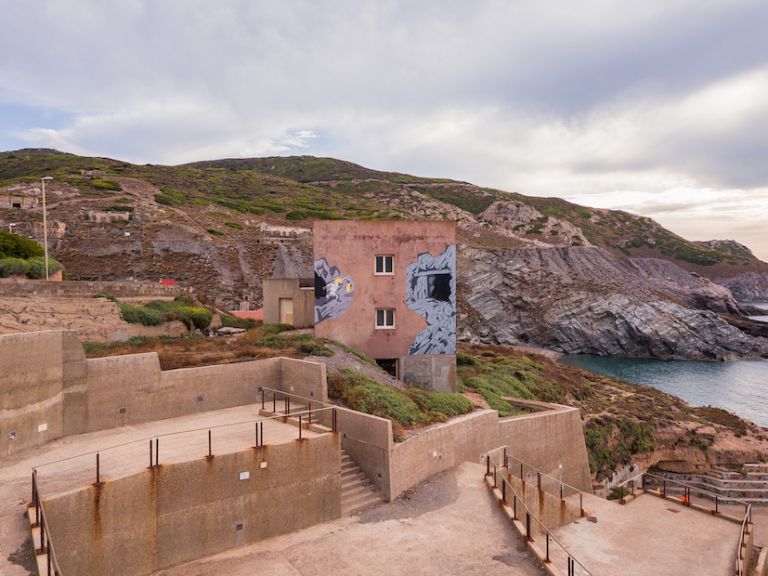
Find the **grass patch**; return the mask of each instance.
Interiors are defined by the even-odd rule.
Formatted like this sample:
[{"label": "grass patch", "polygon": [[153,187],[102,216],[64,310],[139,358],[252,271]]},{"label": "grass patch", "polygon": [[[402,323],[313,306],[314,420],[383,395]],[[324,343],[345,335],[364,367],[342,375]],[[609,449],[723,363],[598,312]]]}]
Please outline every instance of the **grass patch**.
[{"label": "grass patch", "polygon": [[209,326],[213,315],[211,310],[202,306],[197,305],[190,300],[184,297],[178,297],[171,301],[153,301],[146,304],[145,308],[153,310],[163,315],[165,319],[169,321],[174,320],[180,321],[186,325],[189,330],[195,328],[203,330]]},{"label": "grass patch", "polygon": [[94,178],[87,181],[90,186],[98,190],[115,191],[121,191],[122,189],[121,185],[117,182],[110,180],[99,178]]},{"label": "grass patch", "polygon": [[224,225],[230,228],[237,230],[242,230],[245,228],[244,227],[241,223],[228,221],[224,223]]},{"label": "grass patch", "polygon": [[239,318],[233,315],[227,314],[222,312],[220,315],[221,322],[223,327],[230,327],[235,328],[246,329],[246,330],[255,328],[257,324],[254,320],[249,319],[245,319]]},{"label": "grass patch", "polygon": [[224,232],[219,230],[213,229],[207,229],[207,232],[212,235],[219,236],[224,236],[225,234]]}]

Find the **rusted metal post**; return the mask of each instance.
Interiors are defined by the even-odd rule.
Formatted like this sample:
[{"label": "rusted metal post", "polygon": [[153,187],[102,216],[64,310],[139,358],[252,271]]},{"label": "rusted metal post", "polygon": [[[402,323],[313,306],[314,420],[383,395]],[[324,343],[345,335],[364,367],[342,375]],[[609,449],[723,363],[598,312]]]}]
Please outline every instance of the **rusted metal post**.
[{"label": "rusted metal post", "polygon": [[159,438],[155,438],[155,465],[159,467]]},{"label": "rusted metal post", "polygon": [[261,397],[262,411],[265,407],[265,391],[263,387],[261,389]]},{"label": "rusted metal post", "polygon": [[504,478],[502,478],[502,502],[505,506],[506,504],[506,482]]},{"label": "rusted metal post", "polygon": [[307,423],[308,429],[307,427],[308,431],[311,426],[312,410],[312,405],[310,400],[308,403],[308,425]]},{"label": "rusted metal post", "polygon": [[662,494],[663,498],[666,498],[666,479],[663,479],[662,486]]},{"label": "rusted metal post", "polygon": [[490,475],[490,457],[488,453],[486,456],[486,477]]},{"label": "rusted metal post", "polygon": [[545,561],[546,563],[550,563],[550,536],[549,531],[546,531],[546,557]]},{"label": "rusted metal post", "polygon": [[527,510],[526,513],[526,523],[525,521],[526,529],[526,538],[527,540],[532,542],[534,540],[531,536],[531,529],[530,514]]},{"label": "rusted metal post", "polygon": [[262,421],[259,425],[260,433],[260,438],[261,446],[264,446],[264,436],[263,427],[263,423]]},{"label": "rusted metal post", "polygon": [[41,548],[41,553],[45,553],[45,520],[44,515],[41,514],[40,528]]},{"label": "rusted metal post", "polygon": [[581,493],[579,494],[580,498],[580,516],[582,517],[584,516],[583,501],[583,493]]},{"label": "rusted metal post", "polygon": [[718,495],[715,495],[715,512],[716,514],[719,513],[719,499]]},{"label": "rusted metal post", "polygon": [[497,488],[497,467],[495,463],[493,467],[493,472],[494,488]]},{"label": "rusted metal post", "polygon": [[149,450],[150,464],[150,468],[152,468],[154,464],[153,447],[153,443],[151,438],[149,441]]},{"label": "rusted metal post", "polygon": [[272,391],[273,397],[273,409],[272,413],[275,414],[276,412],[276,392],[274,391]]},{"label": "rusted metal post", "polygon": [[524,479],[523,470],[523,464],[521,461],[520,466],[520,477],[522,481]]},{"label": "rusted metal post", "polygon": [[508,468],[508,458],[506,445],[503,450],[503,466],[504,468]]},{"label": "rusted metal post", "polygon": [[561,501],[564,499],[563,484],[561,480],[560,485],[560,499]]},{"label": "rusted metal post", "polygon": [[337,432],[337,412],[336,408],[333,408],[332,415],[332,430],[333,432]]},{"label": "rusted metal post", "polygon": [[49,543],[49,547],[47,557],[47,576],[51,576],[51,567],[52,565],[51,560],[50,545],[50,541]]},{"label": "rusted metal post", "polygon": [[208,431],[208,457],[212,457],[212,433],[210,429]]},{"label": "rusted metal post", "polygon": [[517,518],[517,497],[515,494],[513,497],[513,520],[516,520]]},{"label": "rusted metal post", "polygon": [[542,491],[542,487],[541,472],[537,472],[537,487],[540,493]]},{"label": "rusted metal post", "polygon": [[302,417],[300,414],[298,418],[299,439],[300,441],[302,438]]},{"label": "rusted metal post", "polygon": [[100,484],[100,455],[97,451],[96,458],[96,485]]}]

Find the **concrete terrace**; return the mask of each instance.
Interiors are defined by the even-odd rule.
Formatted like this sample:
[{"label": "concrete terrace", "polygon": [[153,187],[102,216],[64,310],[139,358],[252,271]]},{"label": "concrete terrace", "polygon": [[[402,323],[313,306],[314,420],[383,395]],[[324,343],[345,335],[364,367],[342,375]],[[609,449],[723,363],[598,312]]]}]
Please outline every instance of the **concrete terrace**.
[{"label": "concrete terrace", "polygon": [[733,574],[740,531],[739,524],[650,495],[645,494],[624,505],[591,496],[584,496],[584,507],[596,522],[583,519],[553,530],[554,536],[596,576],[615,574],[626,576],[678,576],[684,574],[696,574],[712,576],[729,576]]},{"label": "concrete terrace", "polygon": [[[160,435],[160,465],[204,458],[208,453],[208,428],[212,429],[212,451],[214,455],[232,453],[246,449],[255,445],[255,426],[253,421],[259,419],[260,403],[157,421],[62,438],[39,448],[27,450],[4,459],[0,471],[0,573],[4,576],[26,576],[34,571],[34,556],[29,535],[29,525],[23,515],[30,497],[30,480],[32,467],[38,467],[38,476],[41,493],[48,496],[79,488],[95,481],[95,452],[100,451],[100,481],[113,480],[139,472],[149,466],[149,439]],[[298,436],[298,427],[275,420],[262,420],[265,444],[279,444],[296,440]],[[304,438],[318,435],[305,429],[301,431]],[[64,459],[54,464],[42,465]]]},{"label": "concrete terrace", "polygon": [[447,574],[460,574],[464,576],[531,576],[544,574],[488,495],[482,479],[484,468],[477,464],[465,463],[425,481],[394,502],[361,512],[354,516],[323,524],[157,572],[156,576],[248,576],[255,574],[275,576],[356,576],[363,574],[374,576],[443,576]]}]

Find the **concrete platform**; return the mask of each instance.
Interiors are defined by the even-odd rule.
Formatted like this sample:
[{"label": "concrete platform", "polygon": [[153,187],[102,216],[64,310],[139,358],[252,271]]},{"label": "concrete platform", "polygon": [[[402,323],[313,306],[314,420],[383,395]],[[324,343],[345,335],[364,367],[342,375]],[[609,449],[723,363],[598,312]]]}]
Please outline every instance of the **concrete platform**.
[{"label": "concrete platform", "polygon": [[[95,452],[100,451],[100,479],[104,481],[132,474],[149,466],[149,439],[159,435],[172,435],[160,438],[160,464],[203,458],[208,454],[208,428],[212,427],[212,450],[214,454],[232,453],[255,445],[255,428],[253,421],[259,418],[259,404],[208,412],[64,438],[53,442],[43,447],[22,452],[0,461],[0,576],[27,576],[35,573],[35,557],[26,516],[26,507],[31,499],[31,474],[33,467],[37,467],[41,494],[48,496],[74,489],[95,481]],[[263,423],[265,444],[277,444],[298,439],[298,427],[269,419]],[[318,435],[306,429],[301,432],[305,438]]]},{"label": "concrete platform", "polygon": [[678,576],[684,574],[695,574],[703,576],[729,576],[733,575],[741,525],[647,494],[624,505],[594,497],[585,497],[584,508],[597,519],[596,523],[584,519],[553,531],[556,538],[596,576],[620,573],[624,576]]},{"label": "concrete platform", "polygon": [[489,497],[482,479],[484,468],[476,464],[465,463],[424,482],[393,503],[381,505],[353,516],[182,565],[155,574],[165,576],[250,576],[254,574],[273,576],[357,576],[364,574],[371,576],[443,576],[447,575],[478,576],[532,576],[544,573],[511,530],[502,513]]}]

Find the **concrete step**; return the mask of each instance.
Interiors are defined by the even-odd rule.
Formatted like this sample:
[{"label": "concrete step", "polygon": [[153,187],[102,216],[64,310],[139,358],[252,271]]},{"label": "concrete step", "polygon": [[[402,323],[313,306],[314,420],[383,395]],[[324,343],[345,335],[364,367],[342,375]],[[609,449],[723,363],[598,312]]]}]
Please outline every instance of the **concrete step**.
[{"label": "concrete step", "polygon": [[343,490],[342,501],[347,500],[347,501],[356,497],[361,494],[366,493],[370,494],[374,492],[372,484],[371,485],[370,481],[364,483],[362,482],[356,484],[342,489]]},{"label": "concrete step", "polygon": [[381,503],[381,497],[377,494],[371,492],[367,492],[347,500],[342,500],[342,515],[345,516],[353,513],[363,508]]},{"label": "concrete step", "polygon": [[381,495],[377,488],[367,476],[357,465],[349,455],[342,451],[341,460],[341,469],[342,489],[341,493],[342,515],[348,515],[364,507],[376,504],[382,501]]},{"label": "concrete step", "polygon": [[354,469],[350,469],[346,471],[342,471],[341,477],[342,479],[342,484],[348,481],[359,479],[367,479],[367,476],[362,472]]}]

